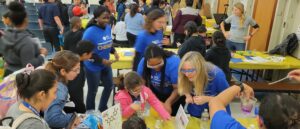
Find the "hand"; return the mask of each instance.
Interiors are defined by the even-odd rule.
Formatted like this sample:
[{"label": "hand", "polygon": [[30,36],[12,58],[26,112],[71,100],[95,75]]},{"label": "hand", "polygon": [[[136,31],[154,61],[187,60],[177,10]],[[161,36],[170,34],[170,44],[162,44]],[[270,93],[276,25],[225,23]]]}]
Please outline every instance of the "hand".
[{"label": "hand", "polygon": [[291,78],[289,79],[293,79],[299,82],[300,82],[300,69],[295,69],[297,70],[294,70],[288,73],[288,76]]},{"label": "hand", "polygon": [[194,96],[193,99],[195,104],[200,105],[204,104],[205,103],[209,102],[208,96]]},{"label": "hand", "polygon": [[120,58],[118,53],[116,51],[114,54],[115,58],[115,61],[119,61],[119,57]]},{"label": "hand", "polygon": [[244,38],[245,43],[246,42],[250,40],[251,36],[247,35],[249,36],[245,36]]},{"label": "hand", "polygon": [[168,111],[167,112],[171,114],[172,112],[172,108],[170,103],[166,102],[164,103],[163,104],[164,108]]},{"label": "hand", "polygon": [[224,35],[227,40],[230,36],[229,32],[224,32]]},{"label": "hand", "polygon": [[132,103],[130,106],[133,110],[138,111],[142,110],[141,109],[141,105],[139,104]]},{"label": "hand", "polygon": [[252,87],[248,86],[248,85],[243,83],[244,87],[244,91],[241,93],[237,95],[239,96],[243,96],[247,98],[248,99],[252,98],[253,96],[254,98],[254,89],[253,91]]},{"label": "hand", "polygon": [[170,41],[169,38],[163,38],[162,43],[162,45],[169,46],[170,45]]},{"label": "hand", "polygon": [[110,65],[114,62],[109,60],[103,59],[102,61],[102,65],[103,64],[107,66],[112,66]]},{"label": "hand", "polygon": [[60,34],[63,34],[64,32],[64,28],[62,26],[60,29]]},{"label": "hand", "polygon": [[75,129],[81,122],[82,121],[80,117],[76,117],[72,126],[71,129]]},{"label": "hand", "polygon": [[186,97],[185,101],[188,105],[190,103],[194,103],[193,98],[190,94],[186,94],[185,97]]},{"label": "hand", "polygon": [[46,48],[40,48],[40,54],[42,54],[46,56],[47,56],[48,52]]}]

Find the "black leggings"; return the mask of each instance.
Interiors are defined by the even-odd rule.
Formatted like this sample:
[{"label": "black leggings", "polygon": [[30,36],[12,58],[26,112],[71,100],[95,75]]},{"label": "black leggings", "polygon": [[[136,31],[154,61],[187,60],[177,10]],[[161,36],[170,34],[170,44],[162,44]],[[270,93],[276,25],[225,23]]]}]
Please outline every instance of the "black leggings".
[{"label": "black leggings", "polygon": [[60,51],[60,47],[58,35],[59,35],[59,31],[57,27],[45,27],[43,31],[45,38],[46,42],[50,42],[52,46],[52,49],[54,46],[55,50],[56,51]]},{"label": "black leggings", "polygon": [[127,32],[127,37],[129,45],[129,47],[133,47],[135,43],[136,39],[137,36],[129,32]]}]

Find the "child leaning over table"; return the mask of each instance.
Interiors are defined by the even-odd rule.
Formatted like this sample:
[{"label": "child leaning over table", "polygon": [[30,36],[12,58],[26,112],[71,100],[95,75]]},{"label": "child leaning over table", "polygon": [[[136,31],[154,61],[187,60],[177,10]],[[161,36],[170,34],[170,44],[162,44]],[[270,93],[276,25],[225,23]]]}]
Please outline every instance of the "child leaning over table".
[{"label": "child leaning over table", "polygon": [[[120,103],[121,107],[122,115],[123,117],[127,118],[133,115],[137,112],[140,111],[144,111],[145,109],[146,102],[147,102],[159,113],[160,117],[164,120],[168,120],[172,117],[170,115],[165,109],[161,103],[154,94],[149,88],[143,85],[143,81],[141,77],[135,72],[130,72],[125,75],[124,80],[124,85],[119,87],[121,89],[115,96],[115,98],[116,102]],[[139,102],[141,104],[139,104],[135,102]]]}]

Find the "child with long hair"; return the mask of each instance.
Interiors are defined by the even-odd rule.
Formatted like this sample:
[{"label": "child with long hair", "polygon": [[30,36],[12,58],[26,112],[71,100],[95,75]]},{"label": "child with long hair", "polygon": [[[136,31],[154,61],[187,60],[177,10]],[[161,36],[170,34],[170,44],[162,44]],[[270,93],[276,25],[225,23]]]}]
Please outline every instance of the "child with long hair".
[{"label": "child with long hair", "polygon": [[[147,103],[149,103],[160,115],[163,120],[167,120],[170,119],[170,114],[168,113],[152,91],[151,90],[151,89],[143,85],[143,80],[141,76],[140,76],[135,72],[130,72],[125,75],[124,80],[124,86],[122,86],[120,91],[116,94],[115,98],[116,102],[118,102],[121,104],[122,114],[123,117],[127,118],[140,111],[145,111],[146,102]],[[140,102],[138,103],[135,102]]]}]

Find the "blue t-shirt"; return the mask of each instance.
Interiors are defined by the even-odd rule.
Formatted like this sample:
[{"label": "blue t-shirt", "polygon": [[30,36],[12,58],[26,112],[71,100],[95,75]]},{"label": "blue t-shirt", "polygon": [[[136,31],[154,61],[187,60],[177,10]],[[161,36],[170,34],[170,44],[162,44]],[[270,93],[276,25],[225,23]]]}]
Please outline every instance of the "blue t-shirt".
[{"label": "blue t-shirt", "polygon": [[[96,47],[95,48],[93,51],[93,53],[104,59],[109,60],[110,56],[110,53],[112,45],[111,29],[110,25],[106,25],[105,29],[104,30],[98,26],[95,25],[95,26],[88,27],[85,31],[82,39],[85,40],[91,41]],[[102,68],[107,67],[102,64],[98,63],[100,62],[85,61],[84,63],[86,67],[87,68],[91,71],[97,72],[102,70]]]},{"label": "blue t-shirt", "polygon": [[144,55],[144,52],[148,45],[152,44],[150,43],[155,44],[159,46],[162,47],[162,42],[161,42],[163,39],[163,33],[160,29],[160,31],[157,31],[153,34],[152,34],[145,30],[144,30],[138,34],[134,47],[136,49],[134,50],[138,52],[142,55]]},{"label": "blue t-shirt", "polygon": [[38,11],[38,15],[39,19],[42,19],[43,20],[43,24],[47,26],[57,27],[55,26],[57,26],[55,21],[54,18],[56,16],[60,16],[60,14],[58,6],[54,3],[50,3],[46,2],[43,6],[40,7]]},{"label": "blue t-shirt", "polygon": [[[177,84],[178,76],[178,69],[180,61],[180,59],[178,56],[174,55],[172,56],[167,58],[165,64],[166,64],[165,69],[165,82],[164,87],[162,93],[161,90],[160,84],[161,80],[161,72],[156,71],[152,69],[151,70],[151,83],[154,89],[158,92],[165,94],[171,94],[173,90],[173,88],[172,84]],[[143,75],[144,65],[144,57],[140,62],[137,70],[138,74],[142,76]]]},{"label": "blue t-shirt", "polygon": [[[209,80],[208,84],[204,92],[205,95],[208,96],[216,96],[223,91],[229,87],[229,85],[226,79],[225,75],[221,69],[216,66],[214,66],[214,68],[208,73],[209,79],[213,79],[211,80]],[[201,115],[205,108],[208,109],[209,109],[208,103],[206,103],[202,105],[190,104],[189,103],[187,109],[189,113],[192,116],[197,117],[201,117]],[[231,114],[230,107],[231,106],[227,106],[226,109],[229,114]]]},{"label": "blue t-shirt", "polygon": [[211,121],[211,124],[210,129],[247,129],[243,126],[237,121],[230,116],[226,111],[222,110],[218,111],[214,114],[214,115]]}]

